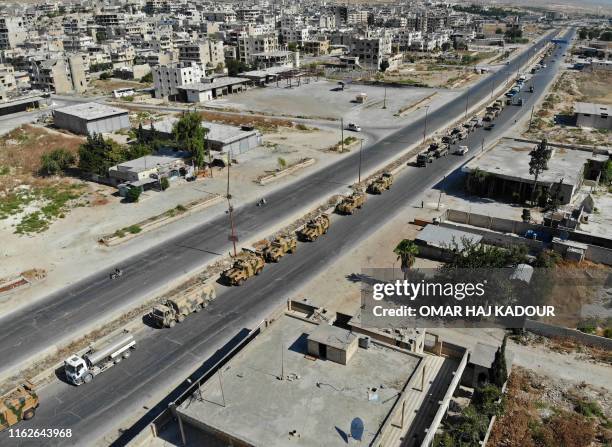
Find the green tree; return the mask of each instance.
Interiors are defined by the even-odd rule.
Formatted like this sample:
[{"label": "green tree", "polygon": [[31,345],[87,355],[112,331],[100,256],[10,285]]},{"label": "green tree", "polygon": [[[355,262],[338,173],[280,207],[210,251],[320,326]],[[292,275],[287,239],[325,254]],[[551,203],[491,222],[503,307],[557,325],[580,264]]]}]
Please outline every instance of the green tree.
[{"label": "green tree", "polygon": [[382,60],[380,64],[380,71],[384,73],[389,67],[389,62],[385,59],[386,60]]},{"label": "green tree", "polygon": [[404,279],[407,279],[409,269],[415,264],[416,258],[419,252],[418,246],[412,240],[404,239],[400,241],[393,251],[397,256],[397,260],[401,260],[401,268],[404,274]]},{"label": "green tree", "polygon": [[136,142],[136,143],[128,146],[125,150],[125,160],[133,160],[151,154],[152,150],[151,146],[145,143],[140,142]]},{"label": "green tree", "polygon": [[164,191],[170,187],[170,183],[167,177],[162,177],[160,180],[160,186],[162,191]]},{"label": "green tree", "polygon": [[107,177],[109,168],[126,160],[126,154],[123,147],[111,139],[104,139],[101,134],[94,133],[93,135],[88,135],[87,141],[80,146],[78,151],[79,157],[79,162],[78,166],[82,171]]},{"label": "green tree", "polygon": [[582,41],[583,40],[587,39],[588,35],[588,33],[587,29],[583,28],[582,27],[579,31],[579,37]]},{"label": "green tree", "polygon": [[607,160],[601,172],[599,182],[604,185],[611,185],[612,183],[612,160]]},{"label": "green tree", "polygon": [[501,414],[503,407],[498,401],[502,396],[501,389],[493,384],[486,384],[485,386],[476,388],[474,391],[472,399],[472,403],[479,412],[491,417],[495,415],[499,416]]},{"label": "green tree", "polygon": [[491,369],[491,382],[501,389],[507,380],[508,376],[506,362],[506,344],[507,336],[504,337],[501,347],[496,351],[494,360]]},{"label": "green tree", "polygon": [[251,67],[245,63],[239,60],[227,59],[226,62],[226,66],[228,70],[228,76],[236,76],[240,73],[247,71],[249,71]]},{"label": "green tree", "polygon": [[280,157],[278,157],[277,163],[278,161],[279,170],[283,170],[286,168],[287,164],[286,160],[284,158]]},{"label": "green tree", "polygon": [[41,167],[40,172],[44,175],[57,175],[63,173],[68,168],[75,163],[76,160],[73,154],[62,148],[58,148],[41,156]]},{"label": "green tree", "polygon": [[529,166],[529,173],[534,176],[534,182],[532,190],[531,199],[533,205],[537,184],[538,178],[543,171],[547,169],[547,164],[550,157],[550,152],[547,146],[547,140],[543,139],[536,147],[536,148],[529,153],[530,157]]},{"label": "green tree", "polygon": [[112,76],[113,75],[109,72],[104,72],[100,74],[99,79],[102,80],[107,80],[111,78]]},{"label": "green tree", "polygon": [[153,81],[153,77],[152,72],[150,72],[148,73],[140,79],[140,83],[149,84],[151,84]]},{"label": "green tree", "polygon": [[200,114],[196,112],[189,112],[184,114],[175,124],[173,128],[173,135],[176,142],[182,149],[189,151],[194,159],[195,163],[198,167],[203,167],[206,161],[207,154],[205,141],[207,129],[202,126],[202,118]]}]

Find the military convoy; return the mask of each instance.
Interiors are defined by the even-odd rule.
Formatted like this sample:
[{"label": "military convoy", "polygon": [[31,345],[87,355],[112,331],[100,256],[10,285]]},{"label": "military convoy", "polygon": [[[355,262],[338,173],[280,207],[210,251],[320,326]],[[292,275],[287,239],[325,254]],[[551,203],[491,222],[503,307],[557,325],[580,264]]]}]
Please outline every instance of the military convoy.
[{"label": "military convoy", "polygon": [[297,248],[297,237],[292,234],[285,234],[276,237],[271,241],[266,240],[257,250],[260,255],[264,258],[266,262],[277,262],[286,254],[293,254]]},{"label": "military convoy", "polygon": [[29,382],[25,383],[13,389],[6,394],[0,397],[0,432],[18,423],[23,420],[28,420],[33,418],[39,405],[39,399],[35,391],[34,385]]},{"label": "military convoy", "polygon": [[310,242],[315,241],[319,237],[327,232],[329,228],[330,224],[330,217],[326,214],[321,214],[307,223],[296,231],[297,235],[300,239],[300,240]]},{"label": "military convoy", "polygon": [[385,190],[389,190],[393,182],[393,174],[386,172],[379,177],[368,185],[367,192],[371,194],[382,194]]},{"label": "military convoy", "polygon": [[366,194],[360,191],[356,191],[349,196],[345,197],[340,203],[338,203],[335,209],[338,214],[350,215],[354,214],[356,209],[361,209],[364,204],[366,200]]},{"label": "military convoy", "polygon": [[260,273],[263,269],[265,265],[264,258],[255,251],[244,249],[237,256],[232,267],[222,273],[221,278],[226,283],[233,286],[239,286],[246,280],[251,277]]},{"label": "military convoy", "polygon": [[433,152],[431,151],[426,151],[428,152],[423,152],[419,154],[418,154],[416,162],[418,167],[426,167],[428,163],[432,163],[434,160]]},{"label": "military convoy", "polygon": [[198,312],[207,306],[210,301],[214,300],[216,296],[216,292],[212,284],[207,284],[203,285],[198,284],[180,295],[169,299],[162,304],[156,305],[151,311],[150,316],[155,325],[160,328],[168,327],[171,328],[177,323],[183,322],[186,316],[194,312]]}]

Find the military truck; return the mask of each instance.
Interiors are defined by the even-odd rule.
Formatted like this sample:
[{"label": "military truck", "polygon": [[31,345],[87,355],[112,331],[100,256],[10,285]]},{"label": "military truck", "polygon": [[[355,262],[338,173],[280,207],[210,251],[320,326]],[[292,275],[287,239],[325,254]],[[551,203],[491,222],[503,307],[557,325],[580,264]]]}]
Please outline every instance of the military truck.
[{"label": "military truck", "polygon": [[18,423],[22,420],[28,420],[33,418],[39,405],[39,399],[35,391],[34,385],[27,380],[25,383],[13,389],[6,394],[0,397],[0,432]]},{"label": "military truck", "polygon": [[361,209],[366,200],[366,194],[360,191],[357,191],[352,194],[344,198],[341,202],[337,204],[336,208],[336,212],[340,214],[348,214],[353,215],[356,209]]},{"label": "military truck", "polygon": [[258,251],[262,255],[266,262],[277,262],[287,253],[291,254],[294,253],[297,247],[297,237],[291,234],[279,235],[271,241],[265,241]]},{"label": "military truck", "polygon": [[179,296],[168,299],[162,304],[156,305],[151,311],[150,316],[157,327],[162,328],[166,327],[173,328],[177,322],[182,323],[186,316],[194,312],[198,312],[207,306],[216,296],[216,292],[212,284],[197,284],[183,293]]},{"label": "military truck", "polygon": [[255,275],[258,275],[263,269],[265,265],[265,262],[262,256],[254,251],[246,249],[243,250],[236,258],[232,267],[222,273],[222,280],[230,285],[237,286],[241,285],[245,280]]},{"label": "military truck", "polygon": [[418,153],[416,164],[417,162],[417,166],[426,167],[428,163],[432,163],[434,160],[433,152],[423,152],[419,154]]},{"label": "military truck", "polygon": [[297,235],[301,240],[311,242],[316,240],[320,236],[328,231],[330,224],[330,220],[328,214],[322,214],[311,220],[303,226],[296,231]]},{"label": "military truck", "polygon": [[454,135],[449,134],[442,137],[442,142],[450,145],[455,144],[457,141],[457,137]]},{"label": "military truck", "polygon": [[368,185],[367,191],[371,194],[382,194],[386,190],[390,189],[393,182],[393,174],[385,172],[378,178]]},{"label": "military truck", "polygon": [[449,151],[449,146],[447,145],[442,145],[432,153],[437,158],[448,155]]}]

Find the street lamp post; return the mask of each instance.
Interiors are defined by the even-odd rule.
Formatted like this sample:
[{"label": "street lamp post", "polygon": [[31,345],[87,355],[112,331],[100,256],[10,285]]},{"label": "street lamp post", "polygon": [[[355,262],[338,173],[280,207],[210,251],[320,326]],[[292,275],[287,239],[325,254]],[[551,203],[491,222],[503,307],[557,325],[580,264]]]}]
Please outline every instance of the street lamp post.
[{"label": "street lamp post", "polygon": [[428,110],[430,106],[428,105],[429,106],[425,106],[426,114],[425,112],[425,117],[423,135],[423,143],[425,142],[427,130],[427,124]]},{"label": "street lamp post", "polygon": [[469,95],[470,91],[468,87],[468,90],[466,92],[466,99],[465,114],[465,118],[467,118],[469,102]]},{"label": "street lamp post", "polygon": [[228,203],[228,211],[230,223],[230,238],[233,245],[233,249],[234,257],[237,256],[237,252],[236,243],[237,238],[235,233],[235,229],[233,217],[233,207],[231,203],[230,182],[230,177],[231,155],[231,148],[228,154],[228,162],[227,166],[228,170],[227,181],[227,191],[226,196]]},{"label": "street lamp post", "polygon": [[363,143],[363,139],[361,139],[360,142],[359,160],[358,175],[358,183],[361,183],[361,173],[362,155]]}]

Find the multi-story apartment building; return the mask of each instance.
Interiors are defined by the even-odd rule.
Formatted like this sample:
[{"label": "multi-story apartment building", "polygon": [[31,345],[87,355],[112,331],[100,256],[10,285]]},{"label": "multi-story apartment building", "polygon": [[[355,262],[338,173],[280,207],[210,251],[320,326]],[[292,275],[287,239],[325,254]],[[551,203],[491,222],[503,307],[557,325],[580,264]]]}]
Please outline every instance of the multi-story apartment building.
[{"label": "multi-story apartment building", "polygon": [[184,62],[172,65],[152,67],[152,72],[155,98],[167,98],[171,100],[175,99],[179,92],[178,87],[196,82],[200,82],[204,75],[203,69],[197,64],[193,62]]},{"label": "multi-story apartment building", "polygon": [[71,34],[67,34],[63,37],[62,41],[64,50],[70,52],[76,52],[85,50],[90,47],[94,45],[94,40],[91,36],[84,34],[76,33]]},{"label": "multi-story apartment building", "polygon": [[256,23],[258,19],[262,14],[262,10],[255,8],[241,8],[236,10],[236,17],[238,21],[245,23]]},{"label": "multi-story apartment building", "polygon": [[115,48],[111,50],[111,59],[114,68],[126,67],[130,67],[134,64],[134,60],[136,56],[136,52],[134,48],[130,45],[125,44]]},{"label": "multi-story apartment building", "polygon": [[94,18],[96,24],[103,27],[120,26],[125,24],[125,14],[111,11],[101,12],[100,14],[96,14]]},{"label": "multi-story apartment building", "polygon": [[83,57],[79,55],[75,55],[62,58],[50,59],[39,61],[32,61],[31,72],[31,81],[33,87],[46,91],[58,93],[69,93],[74,92],[81,93],[87,89],[87,69],[83,61]]},{"label": "multi-story apartment building", "polygon": [[14,69],[12,65],[4,64],[0,64],[0,95],[5,97],[7,92],[13,91],[17,89],[17,84],[16,82]]},{"label": "multi-story apartment building", "polygon": [[25,41],[27,37],[27,33],[22,19],[16,17],[0,16],[0,49],[9,49],[14,48]]},{"label": "multi-story apartment building", "polygon": [[308,40],[309,34],[309,28],[305,27],[303,28],[281,28],[281,34],[283,39],[283,43],[287,44],[292,43],[296,43],[301,46],[303,41]]},{"label": "multi-story apartment building", "polygon": [[248,64],[253,63],[253,54],[271,52],[279,50],[278,38],[276,34],[272,33],[253,36],[240,36],[237,41],[238,55],[239,60]]},{"label": "multi-story apartment building", "polygon": [[211,40],[200,40],[195,42],[184,44],[178,47],[179,55],[179,61],[194,62],[204,67],[211,68],[215,68],[220,64],[224,64],[225,60],[223,46],[223,42]]},{"label": "multi-story apartment building", "polygon": [[361,65],[365,67],[377,69],[379,68],[384,56],[391,54],[392,48],[392,39],[390,34],[384,33],[379,36],[355,36],[351,39],[350,46],[350,55],[354,57],[358,57]]}]

